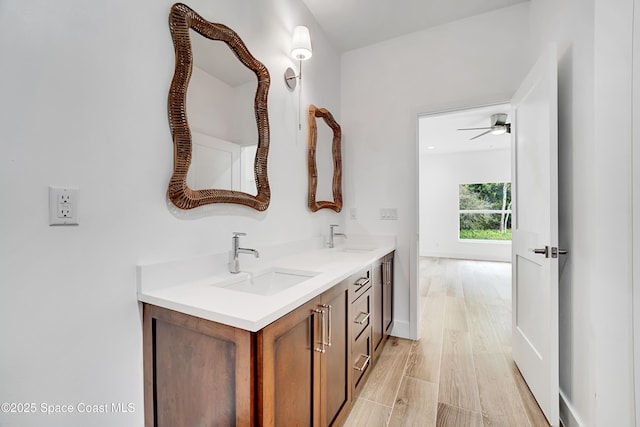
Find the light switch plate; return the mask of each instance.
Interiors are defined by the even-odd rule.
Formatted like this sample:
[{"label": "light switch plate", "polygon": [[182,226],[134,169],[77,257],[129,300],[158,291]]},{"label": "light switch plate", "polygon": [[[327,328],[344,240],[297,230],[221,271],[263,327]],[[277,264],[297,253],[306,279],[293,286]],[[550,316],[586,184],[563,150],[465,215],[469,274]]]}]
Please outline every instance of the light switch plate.
[{"label": "light switch plate", "polygon": [[68,188],[49,186],[49,225],[78,225],[78,188]]},{"label": "light switch plate", "polygon": [[380,208],[380,219],[383,220],[397,220],[397,208]]}]

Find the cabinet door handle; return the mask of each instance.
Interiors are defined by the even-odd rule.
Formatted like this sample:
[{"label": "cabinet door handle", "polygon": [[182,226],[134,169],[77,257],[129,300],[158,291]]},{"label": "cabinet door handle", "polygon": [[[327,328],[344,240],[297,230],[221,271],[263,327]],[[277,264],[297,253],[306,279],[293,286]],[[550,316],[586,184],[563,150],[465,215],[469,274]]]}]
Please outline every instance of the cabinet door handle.
[{"label": "cabinet door handle", "polygon": [[389,260],[387,261],[385,261],[385,284],[387,284],[391,282],[391,261]]},{"label": "cabinet door handle", "polygon": [[360,312],[360,313],[356,318],[353,322],[361,325],[365,323],[369,318],[370,317],[370,313]]},{"label": "cabinet door handle", "polygon": [[[354,369],[360,372],[365,370],[370,361],[370,355],[362,354],[361,354],[358,360],[354,366]],[[364,361],[359,365],[358,366],[358,361],[362,360],[364,357]]]},{"label": "cabinet door handle", "polygon": [[325,314],[324,310],[319,309],[315,309],[314,312],[321,315],[321,347],[315,347],[315,352],[325,353],[325,337],[326,333],[325,326]]},{"label": "cabinet door handle", "polygon": [[391,261],[387,261],[387,283],[391,283]]},{"label": "cabinet door handle", "polygon": [[328,339],[326,342],[322,342],[327,345],[325,346],[331,347],[332,343],[332,306],[328,304],[323,304],[322,306],[323,308],[327,308],[328,312]]},{"label": "cabinet door handle", "polygon": [[361,277],[354,283],[358,288],[359,289],[368,284],[370,280],[368,277]]},{"label": "cabinet door handle", "polygon": [[388,270],[388,263],[389,262],[385,261],[382,266],[383,272],[383,276],[382,280],[383,284],[386,284],[387,280]]}]

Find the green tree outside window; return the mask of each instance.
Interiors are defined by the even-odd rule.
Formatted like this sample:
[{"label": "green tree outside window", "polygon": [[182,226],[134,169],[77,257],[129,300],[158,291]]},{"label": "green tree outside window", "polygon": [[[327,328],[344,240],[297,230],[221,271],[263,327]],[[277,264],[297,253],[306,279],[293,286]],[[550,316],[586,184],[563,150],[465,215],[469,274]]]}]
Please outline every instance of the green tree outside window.
[{"label": "green tree outside window", "polygon": [[511,240],[511,182],[492,183],[460,184],[459,189],[459,238],[467,240]]}]

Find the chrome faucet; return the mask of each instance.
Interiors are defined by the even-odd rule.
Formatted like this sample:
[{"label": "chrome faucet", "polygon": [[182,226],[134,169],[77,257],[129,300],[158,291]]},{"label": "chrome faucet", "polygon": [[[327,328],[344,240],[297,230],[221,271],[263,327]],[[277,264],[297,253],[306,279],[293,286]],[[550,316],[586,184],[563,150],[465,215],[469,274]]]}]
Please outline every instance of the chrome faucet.
[{"label": "chrome faucet", "polygon": [[240,268],[239,264],[238,255],[241,253],[249,254],[253,254],[257,258],[259,258],[259,252],[255,249],[243,248],[239,247],[239,240],[240,236],[246,236],[246,233],[238,232],[233,232],[232,245],[232,250],[230,254],[229,267],[230,273],[236,274],[240,272]]},{"label": "chrome faucet", "polygon": [[346,234],[342,233],[337,233],[333,230],[340,225],[335,224],[331,224],[330,227],[329,247],[330,248],[334,248],[334,237],[337,236],[341,236],[347,239],[347,238]]}]

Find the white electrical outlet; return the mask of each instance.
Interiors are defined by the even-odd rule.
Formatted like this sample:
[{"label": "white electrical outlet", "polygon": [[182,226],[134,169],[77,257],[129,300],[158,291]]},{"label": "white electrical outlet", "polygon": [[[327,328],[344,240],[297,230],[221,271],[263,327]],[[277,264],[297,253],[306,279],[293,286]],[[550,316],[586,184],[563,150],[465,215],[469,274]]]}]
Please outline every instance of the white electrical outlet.
[{"label": "white electrical outlet", "polygon": [[49,186],[49,225],[78,225],[78,188],[66,188]]},{"label": "white electrical outlet", "polygon": [[358,215],[357,210],[357,208],[350,208],[350,219],[353,220],[357,220]]}]

